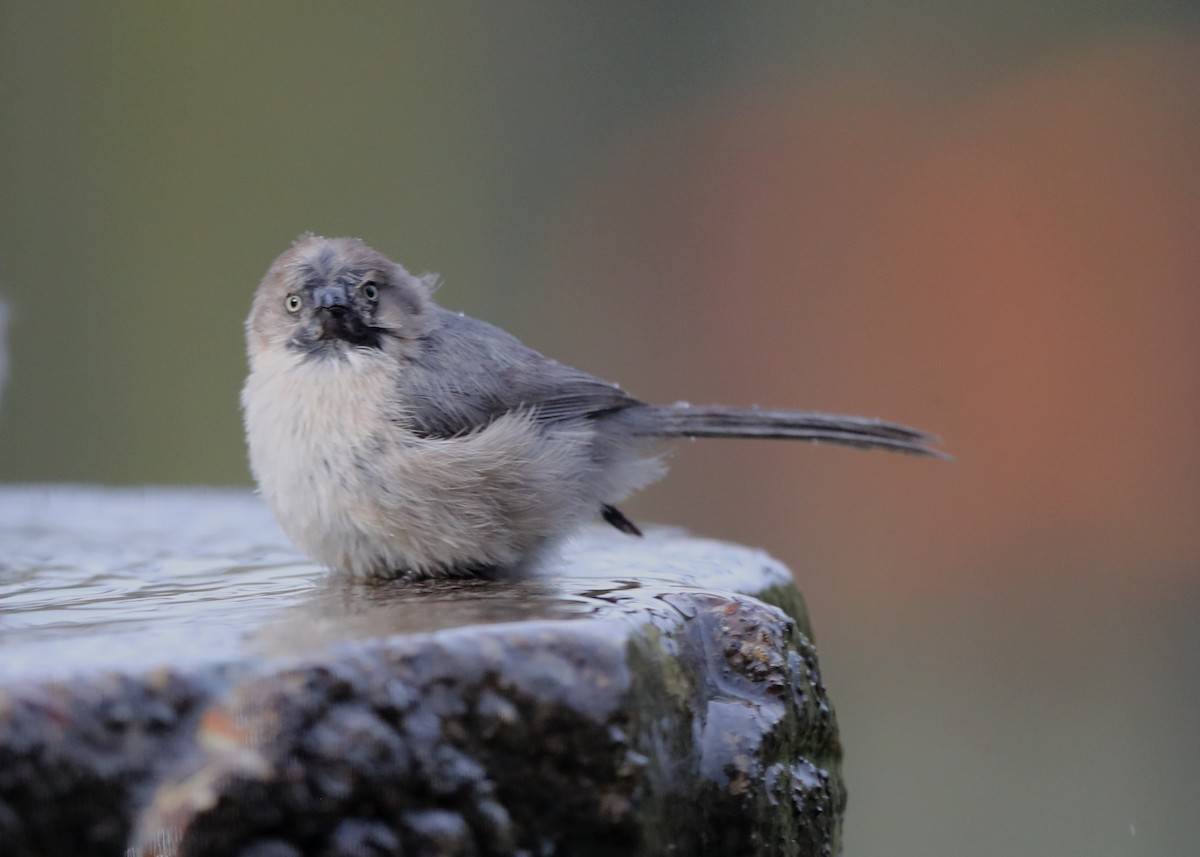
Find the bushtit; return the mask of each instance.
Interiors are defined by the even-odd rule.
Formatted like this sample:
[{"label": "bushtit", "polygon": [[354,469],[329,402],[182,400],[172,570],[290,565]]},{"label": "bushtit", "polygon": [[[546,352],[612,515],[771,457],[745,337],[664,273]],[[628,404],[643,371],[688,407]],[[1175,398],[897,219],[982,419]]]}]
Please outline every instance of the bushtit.
[{"label": "bushtit", "polygon": [[761,409],[646,404],[607,382],[543,356],[496,327],[439,306],[431,298],[435,277],[413,275],[357,239],[303,236],[275,260],[259,286],[246,325],[250,370],[241,395],[251,466],[261,492],[286,532],[313,559],[354,577],[513,576],[525,571],[583,520],[602,519],[627,534],[641,533],[614,505],[665,473],[654,442],[673,437],[790,438],[935,456],[929,435],[903,426],[864,418]]}]

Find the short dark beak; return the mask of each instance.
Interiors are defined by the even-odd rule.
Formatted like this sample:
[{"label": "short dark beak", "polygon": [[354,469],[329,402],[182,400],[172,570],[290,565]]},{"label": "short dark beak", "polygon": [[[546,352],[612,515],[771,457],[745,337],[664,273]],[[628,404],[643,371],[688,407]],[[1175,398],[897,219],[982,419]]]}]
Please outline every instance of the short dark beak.
[{"label": "short dark beak", "polygon": [[313,300],[315,311],[315,318],[319,326],[318,338],[323,340],[336,339],[352,339],[352,331],[357,322],[346,291],[342,286],[328,285],[314,289]]},{"label": "short dark beak", "polygon": [[342,341],[354,346],[379,347],[379,334],[369,325],[355,306],[347,289],[338,285],[321,285],[314,289],[312,295],[313,313],[305,331],[312,341]]},{"label": "short dark beak", "polygon": [[324,311],[336,317],[344,314],[349,305],[347,292],[343,287],[334,285],[318,287],[314,292],[314,304],[319,313]]}]

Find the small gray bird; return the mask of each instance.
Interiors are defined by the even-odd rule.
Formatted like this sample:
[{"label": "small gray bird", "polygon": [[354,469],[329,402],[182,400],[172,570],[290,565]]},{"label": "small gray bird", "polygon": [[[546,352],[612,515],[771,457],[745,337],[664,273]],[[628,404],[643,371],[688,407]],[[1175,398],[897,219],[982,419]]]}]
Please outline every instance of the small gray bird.
[{"label": "small gray bird", "polygon": [[655,442],[674,437],[788,438],[938,456],[925,433],[879,420],[767,409],[645,404],[612,384],[545,357],[498,328],[437,305],[431,298],[435,277],[413,275],[357,239],[309,236],[302,236],[272,264],[258,288],[246,326],[250,370],[241,395],[252,470],[261,491],[285,531],[314,560],[355,577],[407,578],[521,575],[583,520],[601,518],[631,536],[641,532],[614,504],[665,474]]}]

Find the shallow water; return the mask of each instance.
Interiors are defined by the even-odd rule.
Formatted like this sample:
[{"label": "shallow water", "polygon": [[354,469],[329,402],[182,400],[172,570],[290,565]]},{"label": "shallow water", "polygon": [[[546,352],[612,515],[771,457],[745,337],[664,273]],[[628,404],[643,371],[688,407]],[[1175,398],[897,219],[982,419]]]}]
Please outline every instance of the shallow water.
[{"label": "shallow water", "polygon": [[635,606],[644,620],[646,606],[671,612],[671,594],[700,587],[750,593],[791,580],[786,570],[761,552],[707,540],[680,539],[677,531],[658,529],[637,540],[605,527],[586,528],[538,578],[517,582],[455,581],[360,583],[345,579],[309,562],[291,546],[260,500],[245,490],[119,489],[67,486],[0,487],[0,679],[58,676],[107,668],[147,669],[159,664],[209,664],[254,658],[299,656],[351,640],[499,622],[566,619],[603,612],[628,615]]}]

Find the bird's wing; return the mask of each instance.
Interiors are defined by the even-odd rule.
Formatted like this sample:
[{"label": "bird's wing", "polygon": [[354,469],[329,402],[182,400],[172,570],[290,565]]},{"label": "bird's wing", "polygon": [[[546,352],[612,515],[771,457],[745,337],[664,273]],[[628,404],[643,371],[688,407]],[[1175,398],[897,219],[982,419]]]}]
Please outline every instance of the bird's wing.
[{"label": "bird's wing", "polygon": [[414,432],[426,437],[447,438],[467,434],[510,412],[526,412],[543,424],[588,419],[641,404],[617,386],[552,360],[522,344],[519,340],[500,329],[476,319],[439,309],[421,343],[420,351],[402,372],[400,400],[404,403],[404,420]]}]

